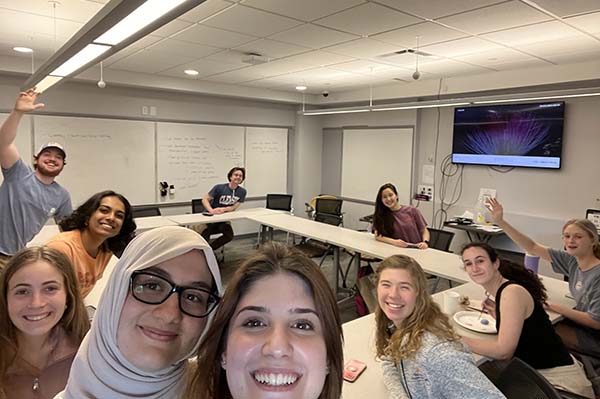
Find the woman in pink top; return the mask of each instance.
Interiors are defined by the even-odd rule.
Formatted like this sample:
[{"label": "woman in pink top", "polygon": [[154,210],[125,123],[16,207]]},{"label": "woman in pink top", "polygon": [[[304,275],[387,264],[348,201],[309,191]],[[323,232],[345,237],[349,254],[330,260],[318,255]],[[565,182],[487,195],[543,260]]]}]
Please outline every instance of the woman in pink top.
[{"label": "woman in pink top", "polygon": [[103,191],[94,195],[77,208],[70,216],[60,222],[60,226],[63,231],[48,241],[47,245],[59,250],[67,255],[76,270],[82,297],[86,297],[103,274],[113,253],[121,253],[129,241],[133,238],[136,227],[132,213],[131,205],[125,197],[113,191]]},{"label": "woman in pink top", "polygon": [[72,361],[79,346],[89,327],[88,317],[78,290],[76,276],[68,259],[59,251],[46,247],[34,247],[21,250],[13,257],[0,277],[0,399],[51,399],[65,387]]},{"label": "woman in pink top", "polygon": [[407,205],[401,205],[398,201],[398,196],[396,187],[392,183],[387,183],[379,188],[376,199],[375,210],[373,221],[373,231],[377,240],[403,248],[410,247],[416,247],[420,249],[427,249],[430,236],[425,219],[417,208]]}]

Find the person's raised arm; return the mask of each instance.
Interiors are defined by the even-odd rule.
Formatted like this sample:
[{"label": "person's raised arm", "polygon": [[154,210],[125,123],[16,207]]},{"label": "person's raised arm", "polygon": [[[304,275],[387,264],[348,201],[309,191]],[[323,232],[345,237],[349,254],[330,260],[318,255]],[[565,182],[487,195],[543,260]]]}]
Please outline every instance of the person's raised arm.
[{"label": "person's raised arm", "polygon": [[493,222],[503,229],[503,230],[515,243],[529,254],[538,256],[548,261],[551,261],[549,252],[549,248],[536,242],[532,239],[519,231],[507,222],[504,218],[502,205],[495,198],[491,198],[486,202],[486,206],[490,211]]},{"label": "person's raised arm", "polygon": [[45,104],[35,102],[37,98],[37,94],[34,89],[30,89],[25,92],[21,92],[17,98],[13,111],[9,115],[0,128],[0,166],[5,169],[12,167],[20,158],[18,151],[14,143],[17,133],[18,126],[24,113],[42,108]]}]

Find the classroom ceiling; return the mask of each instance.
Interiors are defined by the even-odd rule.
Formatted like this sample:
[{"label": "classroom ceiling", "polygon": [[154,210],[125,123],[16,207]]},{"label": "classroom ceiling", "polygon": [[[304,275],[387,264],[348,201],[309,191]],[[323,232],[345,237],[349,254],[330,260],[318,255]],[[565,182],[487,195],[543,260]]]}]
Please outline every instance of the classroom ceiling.
[{"label": "classroom ceiling", "polygon": [[[334,93],[399,83],[411,84],[416,65],[416,36],[420,37],[418,62],[422,81],[461,76],[489,74],[490,78],[503,71],[522,71],[535,68],[600,61],[600,0],[298,0],[208,0],[201,5],[106,60],[103,65],[109,82],[111,71],[124,71],[158,79],[165,77],[214,83],[295,93],[295,85],[307,85],[309,93],[320,93],[325,90]],[[0,56],[28,58],[28,54],[17,54],[12,49],[15,45],[34,48],[35,64],[39,65],[67,40],[108,1],[100,0],[0,0]],[[248,63],[249,54],[268,62],[255,65]],[[187,69],[198,70],[198,76],[190,77],[182,72]]]}]

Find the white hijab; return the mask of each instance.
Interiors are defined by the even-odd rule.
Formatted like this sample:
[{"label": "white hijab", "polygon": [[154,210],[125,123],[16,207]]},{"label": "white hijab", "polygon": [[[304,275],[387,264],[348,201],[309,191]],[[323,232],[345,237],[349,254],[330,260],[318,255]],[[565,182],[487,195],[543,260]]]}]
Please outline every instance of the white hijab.
[{"label": "white hijab", "polygon": [[[173,399],[178,398],[183,390],[183,374],[187,364],[186,360],[195,354],[200,341],[196,345],[183,359],[159,372],[145,372],[132,365],[123,355],[117,346],[117,333],[121,312],[128,294],[131,274],[135,271],[145,269],[196,249],[203,251],[220,296],[223,295],[219,269],[212,249],[198,233],[182,227],[163,227],[148,231],[135,238],[127,247],[111,275],[99,302],[90,331],[85,337],[73,362],[65,391],[57,395],[55,399],[73,399],[92,398],[107,399],[154,398]],[[207,330],[216,311],[212,310],[203,334]]]}]

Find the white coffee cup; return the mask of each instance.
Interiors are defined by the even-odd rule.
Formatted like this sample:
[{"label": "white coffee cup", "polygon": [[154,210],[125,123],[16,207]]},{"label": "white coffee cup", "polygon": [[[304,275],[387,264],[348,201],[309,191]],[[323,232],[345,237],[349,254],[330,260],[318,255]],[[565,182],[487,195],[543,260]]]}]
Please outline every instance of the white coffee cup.
[{"label": "white coffee cup", "polygon": [[443,294],[443,312],[448,315],[453,315],[460,310],[460,294],[455,291],[445,291]]}]

